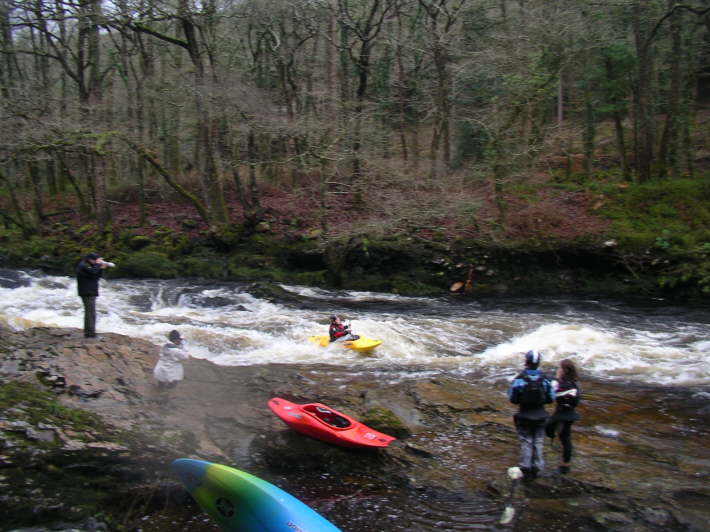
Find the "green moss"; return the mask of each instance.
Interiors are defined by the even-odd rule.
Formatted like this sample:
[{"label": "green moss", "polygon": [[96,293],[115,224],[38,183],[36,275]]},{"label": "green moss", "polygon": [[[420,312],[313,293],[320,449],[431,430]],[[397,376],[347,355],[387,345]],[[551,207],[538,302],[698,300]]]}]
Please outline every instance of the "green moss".
[{"label": "green moss", "polygon": [[695,288],[699,289],[701,293],[707,296],[710,295],[710,243],[705,243],[694,250],[690,252],[672,256],[672,261],[670,265],[660,277],[659,282],[660,286],[666,289],[670,289],[677,290],[685,288]]},{"label": "green moss", "polygon": [[362,422],[368,426],[374,429],[397,438],[401,438],[409,436],[411,432],[404,424],[391,410],[378,406],[370,409],[363,415]]},{"label": "green moss", "polygon": [[129,248],[136,251],[147,247],[152,244],[153,240],[149,237],[141,235],[137,235],[130,238],[127,242]]},{"label": "green moss", "polygon": [[277,268],[258,268],[240,267],[229,267],[229,277],[234,279],[247,281],[250,280],[267,281],[282,282],[286,281],[288,276],[281,270]]},{"label": "green moss", "polygon": [[322,271],[293,273],[290,277],[293,283],[299,285],[322,286],[327,285],[327,270],[320,270]]},{"label": "green moss", "polygon": [[162,253],[151,251],[141,251],[127,257],[125,261],[120,264],[120,274],[128,276],[156,278],[173,278],[178,276],[180,272],[179,266],[166,255]]},{"label": "green moss", "polygon": [[668,250],[686,250],[702,244],[707,241],[707,229],[710,225],[710,179],[661,180],[637,185],[614,185],[605,187],[602,193],[603,204],[598,212],[612,221],[611,235],[623,246],[635,250],[641,250],[652,247]]},{"label": "green moss", "polygon": [[15,408],[22,413],[19,417],[31,424],[36,424],[40,422],[52,425],[63,426],[69,425],[76,431],[96,430],[102,428],[103,424],[98,416],[86,411],[65,406],[59,403],[54,395],[39,386],[17,381],[0,383],[0,411],[6,411],[11,408]]},{"label": "green moss", "polygon": [[190,277],[196,277],[215,278],[217,279],[226,277],[226,270],[223,260],[219,260],[211,257],[193,256],[181,258],[178,262],[182,275]]},{"label": "green moss", "polygon": [[6,248],[6,251],[10,259],[21,260],[31,260],[35,261],[41,257],[53,255],[57,246],[57,242],[52,238],[38,236],[34,236],[30,238],[25,238],[18,234],[12,236],[13,245]]}]

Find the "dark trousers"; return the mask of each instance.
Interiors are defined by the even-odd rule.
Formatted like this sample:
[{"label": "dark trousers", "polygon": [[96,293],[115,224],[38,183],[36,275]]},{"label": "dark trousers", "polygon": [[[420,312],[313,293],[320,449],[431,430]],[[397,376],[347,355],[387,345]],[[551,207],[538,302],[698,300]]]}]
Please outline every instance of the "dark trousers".
[{"label": "dark trousers", "polygon": [[545,429],[547,434],[550,438],[554,438],[558,426],[559,428],[559,438],[562,445],[563,453],[563,463],[569,463],[571,459],[573,450],[571,438],[571,428],[574,421],[558,420],[551,419],[548,423]]},{"label": "dark trousers", "polygon": [[572,453],[571,431],[571,427],[574,421],[562,421],[559,436],[563,449],[563,463],[569,463],[571,459]]},{"label": "dark trousers", "polygon": [[96,296],[81,296],[84,307],[84,335],[88,337],[95,336],[96,334]]}]

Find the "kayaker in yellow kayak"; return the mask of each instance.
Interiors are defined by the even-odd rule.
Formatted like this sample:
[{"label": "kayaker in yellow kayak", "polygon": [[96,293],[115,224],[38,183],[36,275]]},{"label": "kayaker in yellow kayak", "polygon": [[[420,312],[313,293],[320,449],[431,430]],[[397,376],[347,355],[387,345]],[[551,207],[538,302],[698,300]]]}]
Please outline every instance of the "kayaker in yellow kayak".
[{"label": "kayaker in yellow kayak", "polygon": [[360,337],[351,333],[349,325],[344,325],[341,321],[338,316],[334,315],[330,317],[330,325],[329,330],[330,342],[338,341],[343,340],[356,340]]}]

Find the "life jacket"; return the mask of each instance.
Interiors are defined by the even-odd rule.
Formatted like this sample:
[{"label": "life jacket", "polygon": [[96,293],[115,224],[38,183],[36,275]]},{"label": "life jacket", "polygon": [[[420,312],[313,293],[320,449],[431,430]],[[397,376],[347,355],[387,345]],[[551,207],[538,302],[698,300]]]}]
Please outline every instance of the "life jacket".
[{"label": "life jacket", "polygon": [[331,341],[335,339],[346,335],[347,333],[345,324],[340,324],[332,323],[329,329],[329,333]]},{"label": "life jacket", "polygon": [[580,399],[580,393],[578,385],[574,381],[562,380],[559,381],[556,393],[556,401],[558,410],[567,411],[573,410],[579,403]]}]

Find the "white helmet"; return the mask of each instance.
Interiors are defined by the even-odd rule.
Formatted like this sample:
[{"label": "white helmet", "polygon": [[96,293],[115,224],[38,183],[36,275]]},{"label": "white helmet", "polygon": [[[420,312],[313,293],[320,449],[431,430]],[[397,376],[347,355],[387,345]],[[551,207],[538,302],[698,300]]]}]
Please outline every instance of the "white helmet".
[{"label": "white helmet", "polygon": [[535,350],[529,350],[525,356],[525,364],[533,369],[537,368],[541,360],[541,355],[539,351]]}]

